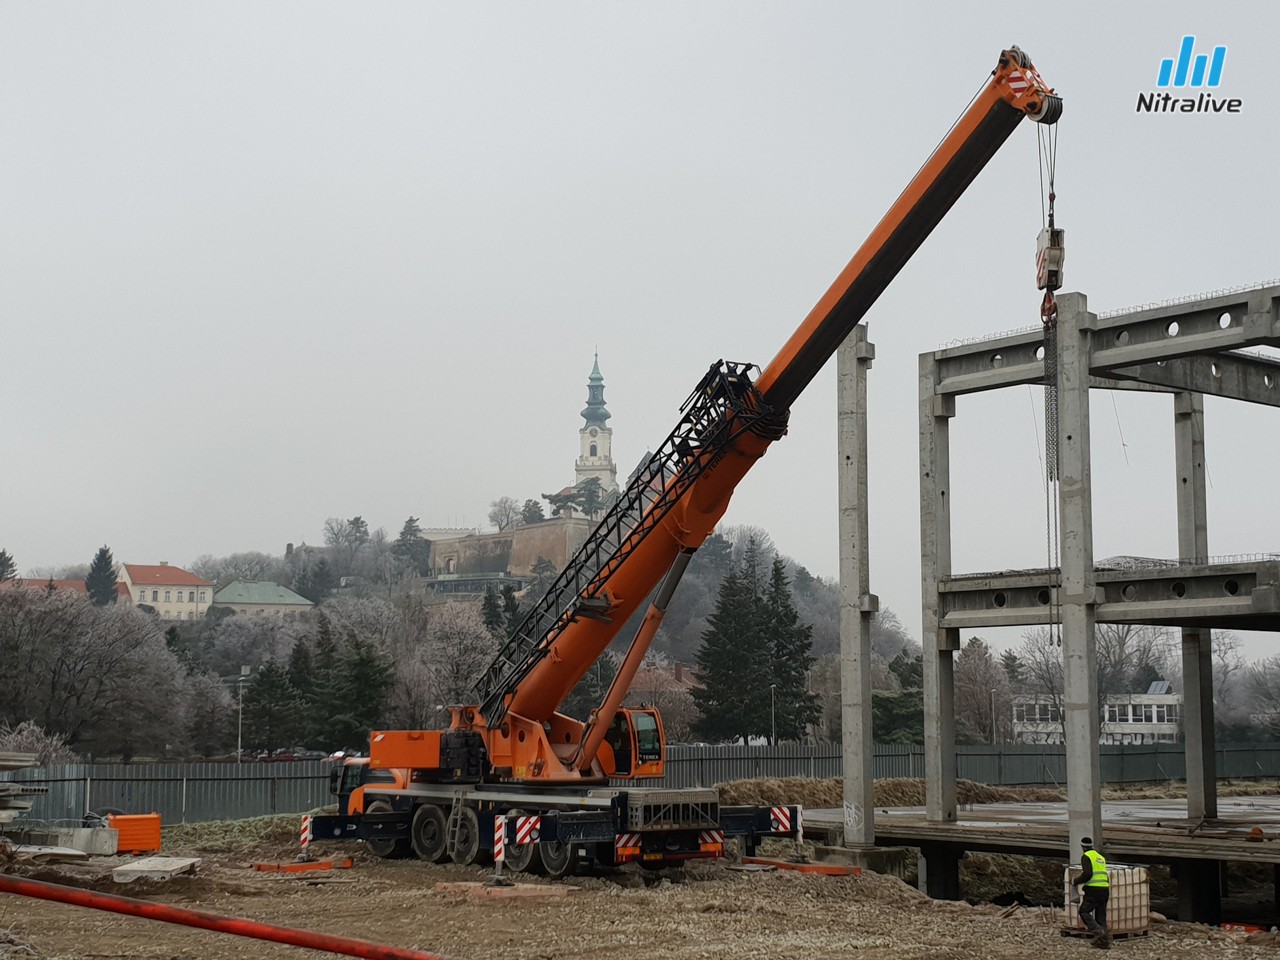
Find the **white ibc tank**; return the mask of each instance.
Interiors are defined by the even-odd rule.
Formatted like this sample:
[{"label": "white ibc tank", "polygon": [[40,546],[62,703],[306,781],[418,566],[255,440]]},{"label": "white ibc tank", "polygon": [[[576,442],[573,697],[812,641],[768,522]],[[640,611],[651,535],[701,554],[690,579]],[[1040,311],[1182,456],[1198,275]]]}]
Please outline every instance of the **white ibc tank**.
[{"label": "white ibc tank", "polygon": [[[1144,933],[1148,930],[1150,914],[1150,878],[1147,868],[1108,865],[1108,875],[1110,895],[1107,907],[1107,926],[1111,935]],[[1084,930],[1085,926],[1079,918],[1077,905],[1070,903],[1071,879],[1079,873],[1079,865],[1066,867],[1064,874],[1064,901],[1068,929]]]}]

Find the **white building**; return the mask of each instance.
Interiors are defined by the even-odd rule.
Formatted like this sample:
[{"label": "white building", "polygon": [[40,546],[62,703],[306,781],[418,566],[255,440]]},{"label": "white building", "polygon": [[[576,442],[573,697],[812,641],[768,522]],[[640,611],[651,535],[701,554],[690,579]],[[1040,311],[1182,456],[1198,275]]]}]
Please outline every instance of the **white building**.
[{"label": "white building", "polygon": [[[1181,735],[1181,717],[1182,695],[1171,692],[1168,681],[1155,681],[1146,693],[1109,695],[1105,700],[1100,721],[1099,744],[1141,744],[1178,742]],[[1015,742],[1041,744],[1059,744],[1064,742],[1061,697],[1040,694],[1016,696],[1013,701],[1013,737]]]}]

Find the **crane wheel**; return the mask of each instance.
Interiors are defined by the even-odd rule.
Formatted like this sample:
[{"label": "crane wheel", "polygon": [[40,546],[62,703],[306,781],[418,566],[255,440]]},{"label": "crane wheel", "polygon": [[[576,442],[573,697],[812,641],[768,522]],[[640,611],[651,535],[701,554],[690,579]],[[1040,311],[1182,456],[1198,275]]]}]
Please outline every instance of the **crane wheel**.
[{"label": "crane wheel", "polygon": [[552,879],[561,879],[571,875],[575,872],[578,861],[578,845],[555,842],[540,842],[538,846],[539,855],[543,872]]},{"label": "crane wheel", "polygon": [[413,818],[410,834],[411,845],[415,854],[419,859],[433,863],[441,863],[449,858],[447,846],[447,822],[445,813],[439,806],[432,804],[422,804],[416,811]]},{"label": "crane wheel", "polygon": [[[405,839],[371,839],[365,841],[367,847],[375,856],[385,859],[401,858],[408,855],[411,849],[409,841]],[[394,812],[390,802],[382,800],[375,800],[367,805],[364,811],[367,814],[385,814]]]},{"label": "crane wheel", "polygon": [[[505,848],[504,863],[508,869],[518,872],[530,872],[537,861],[538,844],[535,842],[518,845],[509,843]],[[507,812],[507,816],[517,817],[523,815],[526,811],[515,809]]]},{"label": "crane wheel", "polygon": [[453,862],[463,865],[474,865],[479,858],[481,849],[479,819],[475,809],[470,807],[462,807],[458,812],[459,818],[449,855]]}]

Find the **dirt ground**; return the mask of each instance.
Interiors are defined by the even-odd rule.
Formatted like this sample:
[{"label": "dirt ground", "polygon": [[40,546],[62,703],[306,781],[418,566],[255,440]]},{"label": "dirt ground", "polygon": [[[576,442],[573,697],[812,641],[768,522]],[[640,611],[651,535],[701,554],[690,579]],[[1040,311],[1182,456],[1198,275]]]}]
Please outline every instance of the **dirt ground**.
[{"label": "dirt ground", "polygon": [[[1062,938],[1047,910],[1015,908],[1005,917],[999,907],[933,902],[897,879],[870,874],[854,878],[811,877],[788,873],[745,874],[729,871],[723,863],[697,865],[668,876],[652,876],[632,867],[575,878],[576,893],[564,899],[522,902],[472,898],[434,890],[439,881],[483,881],[492,869],[427,865],[413,860],[379,861],[357,851],[355,869],[332,873],[333,882],[320,885],[250,870],[253,852],[272,855],[290,852],[278,845],[202,855],[197,877],[123,886],[109,882],[103,866],[28,869],[28,875],[154,900],[430,951],[461,960],[543,960],[608,957],[612,960],[691,960],[705,958],[937,958],[1059,958],[1093,955],[1087,941]],[[306,956],[294,948],[0,894],[0,930],[45,958],[138,958],[233,957],[244,960]],[[1157,924],[1150,938],[1117,942],[1114,948],[1137,958],[1280,957],[1276,947],[1244,944],[1244,936],[1185,925]],[[31,956],[0,937],[0,958]]]}]

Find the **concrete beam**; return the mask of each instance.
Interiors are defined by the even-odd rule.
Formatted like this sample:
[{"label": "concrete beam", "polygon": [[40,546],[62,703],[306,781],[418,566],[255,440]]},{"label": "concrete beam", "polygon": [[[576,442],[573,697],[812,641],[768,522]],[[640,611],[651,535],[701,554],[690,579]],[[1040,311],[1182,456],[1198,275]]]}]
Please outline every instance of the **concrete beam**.
[{"label": "concrete beam", "polygon": [[[1149,372],[1148,367],[1162,362],[1168,369],[1172,361],[1197,355],[1215,355],[1247,346],[1280,346],[1280,286],[1091,319],[1092,338],[1088,372],[1093,376],[1134,380],[1178,390],[1200,389],[1192,385],[1203,379],[1201,364],[1174,366],[1165,373]],[[1043,382],[1043,333],[1033,329],[935,351],[938,393],[951,395]],[[1208,377],[1216,383],[1198,391],[1254,402],[1271,404],[1280,387],[1270,363],[1236,354],[1219,363],[1219,374],[1208,371]]]},{"label": "concrete beam", "polygon": [[838,398],[838,475],[840,586],[840,659],[844,830],[845,845],[864,848],[875,844],[874,811],[874,746],[872,724],[872,684],[871,621],[879,601],[870,591],[867,472],[867,375],[874,357],[874,345],[868,342],[866,328],[859,324],[837,351]]},{"label": "concrete beam", "polygon": [[1265,357],[1230,352],[1216,355],[1184,357],[1180,359],[1113,369],[1109,374],[1114,378],[1133,381],[1171,391],[1200,393],[1265,405],[1280,406],[1280,361]]}]

